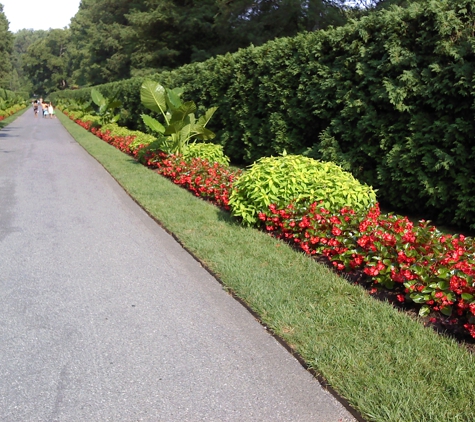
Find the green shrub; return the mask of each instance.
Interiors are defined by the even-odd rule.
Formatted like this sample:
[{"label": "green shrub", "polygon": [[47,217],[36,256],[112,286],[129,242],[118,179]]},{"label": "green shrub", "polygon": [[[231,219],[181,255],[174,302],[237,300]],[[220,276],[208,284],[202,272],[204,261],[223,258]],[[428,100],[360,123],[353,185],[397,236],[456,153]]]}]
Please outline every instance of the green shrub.
[{"label": "green shrub", "polygon": [[364,211],[376,203],[376,193],[371,187],[361,184],[349,173],[344,171],[334,163],[318,161],[310,158],[297,155],[285,155],[280,157],[269,157],[260,159],[235,181],[229,203],[233,215],[242,218],[244,223],[251,225],[256,223],[260,212],[269,213],[269,205],[274,204],[279,208],[283,208],[293,202],[302,202],[309,203],[321,201],[323,207],[331,211],[337,212],[344,207],[349,207],[357,211]]},{"label": "green shrub", "polygon": [[[475,229],[475,150],[473,146],[475,127],[473,112],[475,101],[475,39],[473,35],[473,23],[475,19],[475,0],[428,0],[407,2],[407,7],[392,7],[353,21],[342,27],[302,34],[292,38],[281,38],[257,47],[252,47],[155,75],[151,78],[164,85],[182,87],[187,95],[205,108],[216,106],[220,109],[213,119],[213,130],[233,163],[251,163],[260,157],[280,154],[285,150],[295,154],[305,153],[312,158],[336,162],[360,180],[379,189],[379,200],[396,211],[416,213],[437,222]],[[138,78],[100,86],[106,96],[119,90],[126,109],[131,112],[123,118],[128,127],[145,130],[139,115],[145,111],[138,94],[142,80]],[[79,100],[89,95],[89,89],[54,93],[55,97],[69,96]]]},{"label": "green shrub", "polygon": [[135,137],[134,141],[129,145],[130,149],[134,150],[140,145],[148,145],[155,141],[156,138],[152,135],[147,134],[139,131],[134,131],[129,129],[125,127],[120,126],[115,123],[110,123],[101,127],[101,132],[110,131],[111,135],[120,137],[133,136]]},{"label": "green shrub", "polygon": [[92,122],[94,126],[96,126],[100,125],[100,119],[98,116],[89,114],[85,114],[81,116],[80,119],[85,122]]},{"label": "green shrub", "polygon": [[218,163],[223,165],[227,167],[230,163],[229,157],[225,156],[223,151],[223,147],[219,145],[207,143],[194,143],[188,145],[183,155],[186,161],[193,158],[201,158],[205,159],[211,163]]},{"label": "green shrub", "polygon": [[78,110],[76,111],[67,111],[69,117],[73,119],[73,120],[82,119],[83,115],[84,117],[84,112]]}]

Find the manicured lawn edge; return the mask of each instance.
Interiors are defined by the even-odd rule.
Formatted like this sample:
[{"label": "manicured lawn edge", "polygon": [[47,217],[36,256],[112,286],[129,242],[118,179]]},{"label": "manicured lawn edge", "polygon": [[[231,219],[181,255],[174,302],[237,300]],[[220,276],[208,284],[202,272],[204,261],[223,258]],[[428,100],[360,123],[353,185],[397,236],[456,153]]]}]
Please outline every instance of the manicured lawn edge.
[{"label": "manicured lawn edge", "polygon": [[475,389],[474,357],[454,341],[438,335],[387,304],[376,301],[360,288],[351,285],[326,268],[267,235],[254,229],[241,227],[228,214],[197,198],[141,165],[80,127],[58,112],[58,117],[75,139],[104,166],[107,170],[141,206],[170,232],[228,288],[247,304],[259,317],[261,321],[279,336],[318,374],[324,377],[331,386],[368,420],[381,421],[475,421],[474,401]]}]

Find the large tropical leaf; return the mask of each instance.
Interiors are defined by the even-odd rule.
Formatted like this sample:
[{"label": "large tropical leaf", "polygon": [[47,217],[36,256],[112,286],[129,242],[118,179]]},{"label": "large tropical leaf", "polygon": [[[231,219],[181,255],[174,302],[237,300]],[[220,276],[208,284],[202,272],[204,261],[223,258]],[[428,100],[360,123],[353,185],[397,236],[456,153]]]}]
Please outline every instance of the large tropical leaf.
[{"label": "large tropical leaf", "polygon": [[214,114],[218,107],[212,107],[206,111],[205,115],[201,116],[198,120],[198,121],[197,125],[200,126],[205,127]]},{"label": "large tropical leaf", "polygon": [[166,119],[165,113],[167,108],[166,94],[166,90],[163,86],[156,82],[150,81],[144,81],[141,87],[140,92],[141,101],[144,106],[149,109],[158,113],[162,113]]},{"label": "large tropical leaf", "polygon": [[99,91],[94,88],[92,88],[91,93],[91,97],[93,101],[97,106],[101,107],[105,105],[106,103],[106,101],[104,97]]},{"label": "large tropical leaf", "polygon": [[113,109],[121,107],[123,103],[119,100],[117,99],[113,99],[115,100],[110,101],[108,105],[108,109]]},{"label": "large tropical leaf", "polygon": [[182,129],[185,125],[186,124],[182,121],[177,121],[168,125],[165,130],[164,135],[175,135],[179,134]]},{"label": "large tropical leaf", "polygon": [[183,144],[187,143],[188,139],[192,136],[192,125],[188,124],[181,129],[179,134],[181,139],[182,143]]},{"label": "large tropical leaf", "polygon": [[144,124],[152,130],[159,133],[164,134],[165,130],[165,127],[157,120],[148,115],[142,114],[141,116],[144,123]]},{"label": "large tropical leaf", "polygon": [[172,110],[178,109],[182,104],[180,97],[183,93],[183,88],[175,88],[173,89],[166,89],[167,97],[167,104],[169,109]]},{"label": "large tropical leaf", "polygon": [[174,110],[173,109],[172,117],[170,121],[170,123],[176,122],[179,121],[184,121],[187,116],[195,112],[197,108],[194,102],[190,101],[183,104],[178,108]]},{"label": "large tropical leaf", "polygon": [[210,140],[215,138],[215,133],[204,127],[195,126],[194,130],[194,134],[198,139],[203,140]]}]

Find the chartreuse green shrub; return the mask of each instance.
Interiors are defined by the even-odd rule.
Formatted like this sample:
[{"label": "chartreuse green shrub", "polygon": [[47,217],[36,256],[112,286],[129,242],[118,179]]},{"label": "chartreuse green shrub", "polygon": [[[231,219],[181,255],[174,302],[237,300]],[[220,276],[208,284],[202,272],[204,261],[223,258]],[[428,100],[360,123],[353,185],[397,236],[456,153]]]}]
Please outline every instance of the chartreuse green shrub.
[{"label": "chartreuse green shrub", "polygon": [[[67,112],[69,117],[73,119],[74,120],[81,119],[85,114],[83,111],[79,110],[68,110]],[[90,115],[88,114],[88,116],[92,116]]]},{"label": "chartreuse green shrub", "polygon": [[206,143],[192,143],[194,144],[189,144],[183,155],[185,160],[188,160],[194,158],[202,158],[212,163],[218,163],[223,165],[227,167],[230,163],[229,157],[226,156],[223,151],[223,147],[221,145]]},{"label": "chartreuse green shrub", "polygon": [[269,205],[274,204],[279,208],[283,208],[294,201],[310,203],[315,202],[321,202],[322,206],[328,210],[337,212],[344,207],[349,207],[357,211],[364,211],[376,203],[376,193],[370,186],[360,184],[350,173],[344,171],[336,164],[329,162],[323,162],[299,155],[285,155],[278,157],[268,157],[260,159],[235,181],[229,202],[233,216],[241,217],[245,224],[250,225],[257,223],[259,213],[269,213]]},{"label": "chartreuse green shrub", "polygon": [[87,122],[91,122],[95,127],[100,126],[101,122],[100,117],[96,115],[89,114],[85,114],[79,117],[82,121]]},{"label": "chartreuse green shrub", "polygon": [[134,136],[135,138],[133,142],[129,146],[131,150],[135,150],[138,146],[143,145],[148,145],[155,141],[156,138],[152,135],[144,133],[140,131],[134,131],[124,127],[119,126],[115,123],[110,123],[105,125],[101,126],[101,132],[105,132],[109,131],[111,136],[121,137]]}]

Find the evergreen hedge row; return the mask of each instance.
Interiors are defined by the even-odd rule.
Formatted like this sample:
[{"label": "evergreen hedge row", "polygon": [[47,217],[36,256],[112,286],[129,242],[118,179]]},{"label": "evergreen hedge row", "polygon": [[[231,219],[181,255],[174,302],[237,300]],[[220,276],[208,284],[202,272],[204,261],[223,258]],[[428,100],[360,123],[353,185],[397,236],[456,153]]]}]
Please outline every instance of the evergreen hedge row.
[{"label": "evergreen hedge row", "polygon": [[[184,86],[186,97],[205,107],[219,106],[210,128],[218,134],[217,141],[223,145],[226,153],[235,163],[251,163],[261,157],[279,154],[284,150],[338,163],[361,181],[377,188],[379,200],[397,210],[421,214],[440,223],[448,223],[475,230],[475,156],[474,83],[475,59],[474,52],[475,0],[426,0],[410,4],[407,8],[394,7],[375,13],[341,27],[276,40],[259,47],[252,47],[151,77],[169,87]],[[139,90],[142,79],[138,78],[98,87],[107,96],[119,89],[127,112],[121,122],[132,128],[144,129],[139,116],[144,110],[140,103]],[[58,97],[90,98],[88,89],[54,94]]]}]

